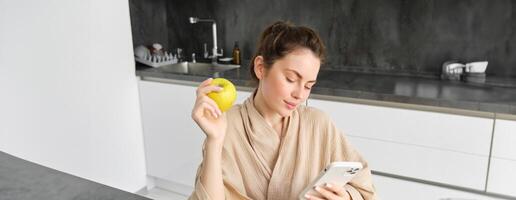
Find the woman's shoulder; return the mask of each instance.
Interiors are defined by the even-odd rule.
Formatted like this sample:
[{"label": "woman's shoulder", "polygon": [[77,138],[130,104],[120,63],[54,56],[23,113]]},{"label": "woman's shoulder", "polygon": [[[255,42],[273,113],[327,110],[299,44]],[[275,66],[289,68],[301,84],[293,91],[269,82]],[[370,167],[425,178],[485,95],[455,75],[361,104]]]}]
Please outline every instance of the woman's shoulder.
[{"label": "woman's shoulder", "polygon": [[230,109],[226,111],[226,118],[229,124],[230,124],[233,122],[239,122],[243,118],[242,113],[242,109],[244,109],[244,108],[243,104],[234,104]]},{"label": "woman's shoulder", "polygon": [[323,138],[327,138],[323,141],[333,141],[335,137],[339,135],[335,125],[333,121],[329,115],[325,112],[317,108],[308,106],[303,106],[299,108],[299,112],[300,120],[303,125],[313,136]]},{"label": "woman's shoulder", "polygon": [[301,116],[307,119],[316,121],[321,122],[326,122],[331,119],[330,118],[328,114],[321,110],[315,107],[307,106],[303,105],[298,107],[298,111],[300,115]]},{"label": "woman's shoulder", "polygon": [[230,109],[226,111],[226,114],[229,118],[230,117],[240,116],[240,113],[243,106],[243,104],[234,104]]},{"label": "woman's shoulder", "polygon": [[225,112],[227,123],[227,127],[226,138],[233,138],[231,139],[226,139],[227,142],[232,141],[240,137],[236,137],[245,129],[244,126],[242,113],[243,105],[241,104],[234,104],[230,109]]}]

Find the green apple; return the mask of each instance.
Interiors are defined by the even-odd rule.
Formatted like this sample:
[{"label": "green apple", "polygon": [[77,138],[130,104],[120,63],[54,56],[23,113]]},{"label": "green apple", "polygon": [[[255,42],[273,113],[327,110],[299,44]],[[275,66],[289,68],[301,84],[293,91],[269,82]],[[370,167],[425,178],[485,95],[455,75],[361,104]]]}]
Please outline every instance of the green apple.
[{"label": "green apple", "polygon": [[228,80],[223,78],[216,78],[212,80],[211,85],[216,85],[222,88],[222,90],[220,91],[215,91],[208,93],[208,97],[209,97],[215,101],[222,113],[230,109],[236,99],[236,89],[234,85]]}]

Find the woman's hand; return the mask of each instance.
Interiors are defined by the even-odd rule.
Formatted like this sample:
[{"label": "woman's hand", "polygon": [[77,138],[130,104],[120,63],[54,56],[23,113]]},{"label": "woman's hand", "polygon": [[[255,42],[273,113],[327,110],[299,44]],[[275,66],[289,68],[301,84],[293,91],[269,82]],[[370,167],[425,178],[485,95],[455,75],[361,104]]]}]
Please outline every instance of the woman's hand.
[{"label": "woman's hand", "polygon": [[221,111],[213,100],[206,95],[213,91],[217,92],[223,90],[219,86],[211,85],[212,78],[209,78],[201,83],[196,91],[197,95],[196,101],[193,108],[192,113],[192,119],[196,122],[206,135],[209,141],[223,142],[225,134],[227,127],[226,117]]},{"label": "woman's hand", "polygon": [[318,186],[314,189],[325,198],[321,198],[313,196],[305,196],[307,199],[312,200],[325,200],[323,199],[332,200],[351,200],[350,194],[346,191],[344,187],[339,187],[329,183],[327,183],[323,186]]}]

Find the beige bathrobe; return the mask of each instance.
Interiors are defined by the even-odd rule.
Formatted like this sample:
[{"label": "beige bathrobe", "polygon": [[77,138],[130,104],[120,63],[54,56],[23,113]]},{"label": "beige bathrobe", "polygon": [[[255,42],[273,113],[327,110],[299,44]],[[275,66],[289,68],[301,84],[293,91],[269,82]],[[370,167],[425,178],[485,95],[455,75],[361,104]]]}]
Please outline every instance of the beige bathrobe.
[{"label": "beige bathrobe", "polygon": [[[286,128],[281,140],[275,131],[264,119],[254,106],[252,94],[242,105],[235,105],[227,113],[228,127],[222,153],[222,173],[226,199],[286,200],[291,199],[297,199],[302,190],[329,164],[334,161],[357,161],[362,163],[364,167],[345,188],[351,195],[353,200],[368,199],[376,199],[370,170],[367,163],[349,143],[346,138],[336,127],[326,114],[312,107],[300,106],[284,119]],[[212,199],[200,181],[202,162],[198,170],[195,182],[195,189],[189,199],[193,200],[200,199]]]}]

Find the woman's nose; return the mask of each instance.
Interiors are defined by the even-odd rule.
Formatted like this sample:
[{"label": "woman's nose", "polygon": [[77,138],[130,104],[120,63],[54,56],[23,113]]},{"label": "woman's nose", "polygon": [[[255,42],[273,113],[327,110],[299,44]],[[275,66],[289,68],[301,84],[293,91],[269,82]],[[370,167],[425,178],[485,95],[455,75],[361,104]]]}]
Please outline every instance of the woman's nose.
[{"label": "woman's nose", "polygon": [[304,99],[308,92],[304,90],[304,86],[300,86],[302,87],[296,87],[296,88],[292,93],[292,97],[294,97],[296,99]]}]

